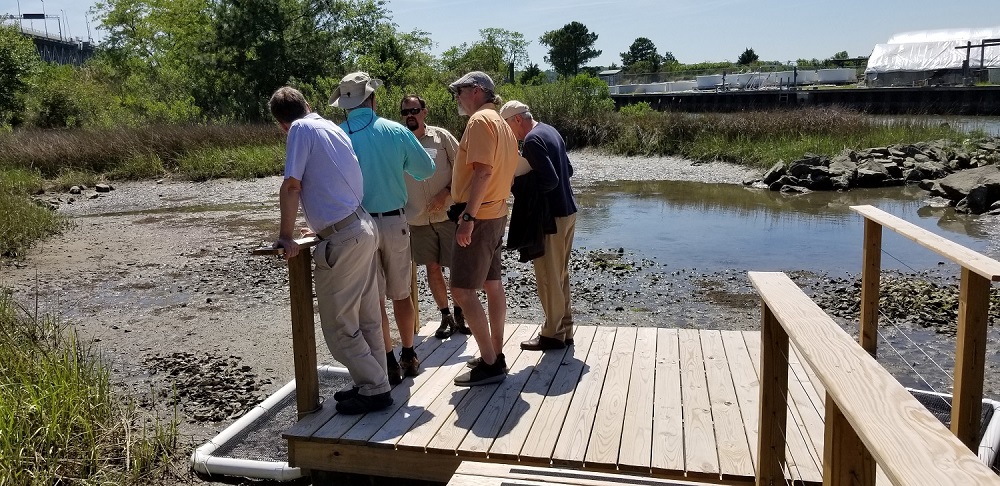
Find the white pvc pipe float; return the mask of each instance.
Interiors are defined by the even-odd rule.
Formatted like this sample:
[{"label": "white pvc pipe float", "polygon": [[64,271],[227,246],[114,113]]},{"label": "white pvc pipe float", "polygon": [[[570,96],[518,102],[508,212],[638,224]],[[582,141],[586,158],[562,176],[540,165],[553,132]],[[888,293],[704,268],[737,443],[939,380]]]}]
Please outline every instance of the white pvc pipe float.
[{"label": "white pvc pipe float", "polygon": [[[295,381],[292,380],[257,406],[205,444],[195,450],[191,458],[192,469],[200,473],[212,475],[235,476],[283,481],[289,481],[302,477],[301,469],[290,467],[286,461],[259,461],[242,459],[215,457],[211,455],[220,447],[248,427],[260,417],[272,409],[295,390]],[[350,378],[347,368],[324,365],[317,368],[320,372],[339,375]],[[275,440],[282,440],[279,436]]]}]

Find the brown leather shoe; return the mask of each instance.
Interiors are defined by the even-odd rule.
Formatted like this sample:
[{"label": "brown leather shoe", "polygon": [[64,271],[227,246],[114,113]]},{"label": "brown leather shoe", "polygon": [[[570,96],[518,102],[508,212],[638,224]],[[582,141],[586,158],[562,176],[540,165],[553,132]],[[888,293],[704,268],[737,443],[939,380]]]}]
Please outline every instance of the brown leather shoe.
[{"label": "brown leather shoe", "polygon": [[522,350],[548,350],[561,349],[565,348],[565,343],[561,340],[554,338],[546,337],[539,334],[537,337],[527,341],[522,342],[520,346]]}]

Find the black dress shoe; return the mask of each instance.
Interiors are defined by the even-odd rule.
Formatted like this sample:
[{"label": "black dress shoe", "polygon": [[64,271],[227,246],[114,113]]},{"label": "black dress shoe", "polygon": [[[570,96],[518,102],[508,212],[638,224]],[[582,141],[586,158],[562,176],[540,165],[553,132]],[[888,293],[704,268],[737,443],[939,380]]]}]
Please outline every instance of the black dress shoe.
[{"label": "black dress shoe", "polygon": [[546,350],[563,349],[566,345],[562,340],[543,336],[539,334],[536,338],[522,342],[520,346],[522,350]]},{"label": "black dress shoe", "polygon": [[354,415],[376,411],[384,409],[392,405],[393,401],[389,391],[375,395],[364,395],[358,394],[347,400],[336,403],[336,410],[340,413],[346,415]]},{"label": "black dress shoe", "polygon": [[360,389],[360,386],[352,386],[351,388],[343,390],[336,392],[333,396],[334,400],[338,402],[345,401],[350,399],[357,395]]}]

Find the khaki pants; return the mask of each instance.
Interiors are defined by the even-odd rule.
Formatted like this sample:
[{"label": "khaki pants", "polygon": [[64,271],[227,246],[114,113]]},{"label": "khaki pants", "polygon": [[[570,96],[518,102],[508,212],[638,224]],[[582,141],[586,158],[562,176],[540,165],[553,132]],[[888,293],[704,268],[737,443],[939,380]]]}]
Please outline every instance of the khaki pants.
[{"label": "khaki pants", "polygon": [[573,322],[570,298],[571,292],[568,271],[568,267],[575,231],[576,213],[568,216],[555,218],[557,233],[545,235],[544,244],[545,254],[533,261],[538,293],[545,316],[545,320],[540,335],[563,340],[574,337]]},{"label": "khaki pants", "polygon": [[323,334],[329,349],[334,358],[346,367],[362,395],[374,395],[389,391],[386,360],[376,277],[377,272],[375,257],[379,236],[372,219],[366,214],[362,214],[359,220],[340,231],[335,232],[316,246],[313,256],[315,267],[315,286]]}]

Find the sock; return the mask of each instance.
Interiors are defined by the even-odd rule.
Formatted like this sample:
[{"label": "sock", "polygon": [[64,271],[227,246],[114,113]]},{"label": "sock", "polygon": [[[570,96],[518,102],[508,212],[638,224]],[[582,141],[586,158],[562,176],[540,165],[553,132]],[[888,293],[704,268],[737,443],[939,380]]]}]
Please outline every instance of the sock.
[{"label": "sock", "polygon": [[454,312],[456,316],[460,316],[463,315],[461,307],[457,306],[454,307]]},{"label": "sock", "polygon": [[440,309],[441,314],[444,316],[450,315],[450,311],[448,307],[445,307]]},{"label": "sock", "polygon": [[413,347],[403,347],[401,351],[400,360],[404,360],[408,358],[412,358],[416,357],[415,351],[414,351]]},{"label": "sock", "polygon": [[394,365],[398,364],[393,351],[390,351],[386,353],[386,358],[388,366],[389,365]]}]

